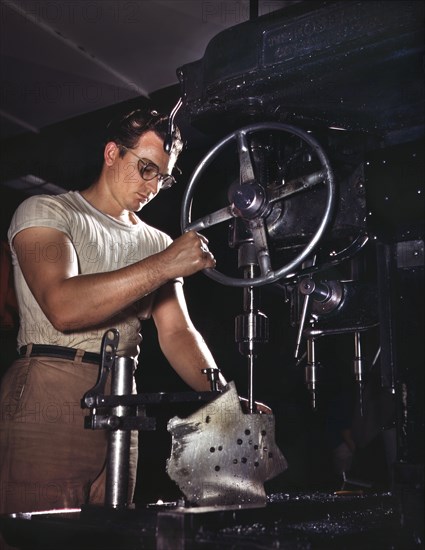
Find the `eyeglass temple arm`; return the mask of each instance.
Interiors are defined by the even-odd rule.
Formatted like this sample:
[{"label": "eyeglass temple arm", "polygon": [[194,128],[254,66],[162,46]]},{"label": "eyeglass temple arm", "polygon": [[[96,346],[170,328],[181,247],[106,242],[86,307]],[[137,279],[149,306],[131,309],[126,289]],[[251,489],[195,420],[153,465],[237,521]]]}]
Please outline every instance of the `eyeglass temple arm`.
[{"label": "eyeglass temple arm", "polygon": [[164,149],[166,153],[170,153],[172,147],[174,136],[174,119],[176,115],[182,104],[182,98],[180,97],[177,103],[172,110],[169,116],[168,121],[167,135],[164,141]]}]

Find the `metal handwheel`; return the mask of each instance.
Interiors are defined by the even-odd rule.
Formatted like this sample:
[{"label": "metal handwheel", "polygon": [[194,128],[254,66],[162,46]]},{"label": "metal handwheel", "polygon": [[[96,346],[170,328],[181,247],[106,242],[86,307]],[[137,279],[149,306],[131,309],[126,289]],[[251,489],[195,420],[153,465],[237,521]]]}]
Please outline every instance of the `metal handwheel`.
[{"label": "metal handwheel", "polygon": [[[181,228],[183,232],[191,230],[199,231],[235,218],[239,218],[245,221],[251,233],[256,252],[260,275],[249,279],[228,276],[215,269],[203,270],[207,276],[220,283],[235,287],[258,286],[272,283],[290,274],[312,253],[328,226],[332,216],[335,199],[335,185],[334,176],[327,156],[317,141],[304,130],[282,123],[265,122],[246,126],[228,135],[210,150],[195,170],[184,193],[181,216]],[[309,190],[321,184],[325,185],[327,190],[325,208],[317,229],[313,236],[292,261],[274,270],[270,256],[266,219],[275,203],[283,201],[297,193]],[[248,136],[268,130],[282,132],[296,136],[309,145],[313,153],[320,163],[320,169],[309,174],[294,178],[277,186],[264,186],[257,181],[252,160]],[[239,183],[231,185],[228,191],[229,205],[192,222],[191,216],[193,197],[200,183],[204,173],[211,163],[231,141],[236,141],[239,160]]]}]

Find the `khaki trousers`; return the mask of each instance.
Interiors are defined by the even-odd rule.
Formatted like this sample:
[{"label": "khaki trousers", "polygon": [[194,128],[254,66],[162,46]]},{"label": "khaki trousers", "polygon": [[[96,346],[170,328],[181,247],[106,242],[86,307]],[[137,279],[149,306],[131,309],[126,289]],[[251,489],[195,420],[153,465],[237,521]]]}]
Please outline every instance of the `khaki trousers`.
[{"label": "khaki trousers", "polygon": [[[88,412],[80,408],[80,401],[86,391],[94,386],[98,377],[99,366],[82,362],[79,357],[72,361],[47,357],[25,357],[15,361],[4,376],[0,393],[0,513],[26,512],[68,508],[77,508],[86,503],[104,504],[105,462],[107,447],[107,430],[84,430],[84,417]],[[129,499],[132,499],[135,483],[137,463],[137,432],[132,432]]]}]

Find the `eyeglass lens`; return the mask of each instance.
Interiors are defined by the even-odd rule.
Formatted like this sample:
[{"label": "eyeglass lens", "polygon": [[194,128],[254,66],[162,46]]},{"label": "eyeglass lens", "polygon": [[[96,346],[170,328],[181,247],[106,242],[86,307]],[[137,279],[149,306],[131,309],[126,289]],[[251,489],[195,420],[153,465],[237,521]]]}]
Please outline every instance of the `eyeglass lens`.
[{"label": "eyeglass lens", "polygon": [[146,163],[141,159],[139,159],[139,172],[142,178],[148,181],[153,179],[158,176],[160,185],[162,189],[167,189],[171,187],[175,182],[174,176],[167,174],[168,175],[163,175],[159,173],[159,168],[154,164],[150,162]]}]

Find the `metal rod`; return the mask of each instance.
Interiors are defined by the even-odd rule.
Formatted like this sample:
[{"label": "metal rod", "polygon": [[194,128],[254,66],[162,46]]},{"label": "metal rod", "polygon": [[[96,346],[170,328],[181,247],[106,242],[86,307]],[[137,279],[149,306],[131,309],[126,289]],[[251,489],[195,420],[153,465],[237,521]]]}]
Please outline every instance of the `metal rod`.
[{"label": "metal rod", "polygon": [[[247,355],[248,363],[248,409],[250,414],[255,413],[254,390],[254,342],[255,336],[254,331],[255,321],[254,317],[255,305],[254,287],[245,287],[243,294],[243,304],[244,310],[248,317],[248,351]],[[253,278],[255,273],[255,266],[251,264],[244,268],[244,274],[245,278]]]},{"label": "metal rod", "polygon": [[[128,506],[129,472],[131,430],[116,429],[110,432],[109,436],[106,471],[105,506],[111,508],[124,508]],[[132,393],[134,365],[134,360],[128,357],[117,357],[112,368],[111,391],[111,395],[128,395]],[[131,408],[127,406],[118,406],[112,408],[111,414],[117,418],[124,417],[130,413]]]},{"label": "metal rod", "polygon": [[363,387],[363,365],[362,350],[361,333],[357,330],[354,334],[354,347],[355,349],[353,365],[354,363],[354,373],[356,381],[358,385],[359,399],[359,407],[360,415],[363,416],[363,393],[362,395]]},{"label": "metal rod", "polygon": [[305,378],[308,390],[310,391],[311,397],[311,401],[312,409],[315,410],[316,408],[316,392],[317,374],[316,369],[317,369],[315,349],[315,342],[314,338],[307,338],[307,363],[305,369]]},{"label": "metal rod", "polygon": [[248,354],[248,370],[249,374],[248,387],[248,399],[249,413],[251,414],[255,412],[253,385],[254,362],[254,356],[252,352]]}]

